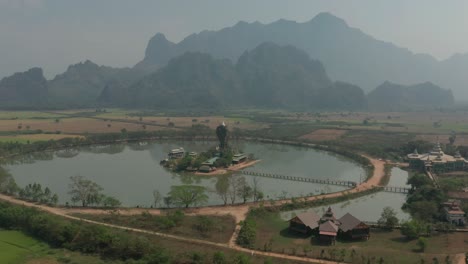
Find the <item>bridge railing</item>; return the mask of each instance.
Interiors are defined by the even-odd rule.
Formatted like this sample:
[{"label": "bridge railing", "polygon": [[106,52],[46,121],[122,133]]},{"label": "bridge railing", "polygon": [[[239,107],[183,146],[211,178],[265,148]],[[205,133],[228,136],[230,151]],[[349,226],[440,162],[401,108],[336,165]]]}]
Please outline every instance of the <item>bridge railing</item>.
[{"label": "bridge railing", "polygon": [[329,180],[331,179],[318,179],[302,177],[285,175],[275,174],[265,173],[261,172],[245,171],[240,171],[238,172],[247,175],[249,175],[263,177],[279,179],[294,181],[304,182],[317,183],[322,184],[335,185],[351,187],[355,187],[358,183],[351,181]]}]

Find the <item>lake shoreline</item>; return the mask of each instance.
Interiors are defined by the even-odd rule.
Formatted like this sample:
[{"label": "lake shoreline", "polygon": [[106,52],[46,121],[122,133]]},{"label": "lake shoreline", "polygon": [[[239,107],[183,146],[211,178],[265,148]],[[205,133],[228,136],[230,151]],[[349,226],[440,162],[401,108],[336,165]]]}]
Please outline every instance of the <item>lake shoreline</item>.
[{"label": "lake shoreline", "polygon": [[200,172],[195,172],[194,175],[205,176],[214,176],[223,175],[229,172],[235,172],[254,165],[261,161],[262,160],[251,160],[253,161],[246,162],[239,164],[233,165],[228,168],[218,169],[214,171],[208,173]]}]

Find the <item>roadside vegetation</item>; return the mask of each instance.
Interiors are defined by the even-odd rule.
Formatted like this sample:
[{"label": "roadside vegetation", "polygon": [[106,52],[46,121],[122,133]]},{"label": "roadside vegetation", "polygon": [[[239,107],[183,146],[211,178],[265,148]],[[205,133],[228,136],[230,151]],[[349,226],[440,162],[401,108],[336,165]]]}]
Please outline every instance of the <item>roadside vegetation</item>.
[{"label": "roadside vegetation", "polygon": [[[278,263],[266,258],[247,255],[231,250],[194,243],[187,247],[187,243],[150,235],[144,235],[92,224],[64,219],[33,209],[0,202],[0,227],[9,230],[19,230],[45,242],[52,247],[64,249],[89,255],[97,255],[104,259],[103,263],[127,263],[131,264],[156,263],[212,263],[215,258],[220,263],[262,263],[267,260],[271,263]],[[79,263],[79,258],[75,259],[74,253],[67,256],[65,260],[58,262]],[[281,260],[281,263],[301,263],[299,262]],[[85,262],[80,263],[94,263],[93,261]]]},{"label": "roadside vegetation", "polygon": [[99,255],[87,254],[83,254],[79,252],[71,251],[66,249],[50,247],[49,245],[19,231],[11,230],[6,230],[0,229],[0,263],[14,264],[29,263],[45,263],[49,264],[70,263],[104,264],[119,264],[125,262],[118,260],[104,260]]},{"label": "roadside vegetation", "polygon": [[199,216],[185,215],[181,210],[166,210],[163,215],[153,215],[148,212],[144,212],[140,215],[123,215],[112,211],[107,214],[73,214],[75,216],[100,222],[158,232],[211,241],[221,243],[227,243],[234,231],[236,223],[233,217],[227,215],[221,216]]}]

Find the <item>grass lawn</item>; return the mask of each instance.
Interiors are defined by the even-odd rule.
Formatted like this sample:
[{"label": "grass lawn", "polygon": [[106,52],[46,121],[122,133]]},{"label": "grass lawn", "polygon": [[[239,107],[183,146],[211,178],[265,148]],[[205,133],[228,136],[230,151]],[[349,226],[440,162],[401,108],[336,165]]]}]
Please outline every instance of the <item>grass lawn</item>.
[{"label": "grass lawn", "polygon": [[371,229],[371,238],[367,241],[344,241],[340,240],[333,246],[325,246],[318,243],[316,238],[288,231],[288,222],[281,219],[277,213],[269,213],[267,212],[250,218],[256,221],[257,231],[255,248],[261,250],[270,247],[271,251],[288,254],[302,256],[306,255],[312,257],[340,260],[343,255],[345,261],[353,263],[366,263],[370,259],[372,263],[378,263],[381,257],[385,263],[421,263],[421,259],[425,259],[425,263],[432,263],[433,258],[437,258],[441,264],[446,260],[447,254],[451,260],[455,254],[468,252],[468,236],[464,233],[439,234],[428,238],[428,245],[425,252],[421,252],[417,244],[417,240],[407,241],[401,234],[399,230],[389,232],[376,229]]},{"label": "grass lawn", "polygon": [[235,227],[235,220],[231,215],[218,216],[209,215],[211,216],[182,216],[179,220],[173,221],[176,223],[170,223],[171,219],[176,219],[165,216],[156,216],[148,214],[135,215],[131,216],[115,214],[110,213],[106,215],[74,214],[79,217],[96,221],[118,225],[159,232],[205,240],[222,243],[227,243],[234,231]]}]

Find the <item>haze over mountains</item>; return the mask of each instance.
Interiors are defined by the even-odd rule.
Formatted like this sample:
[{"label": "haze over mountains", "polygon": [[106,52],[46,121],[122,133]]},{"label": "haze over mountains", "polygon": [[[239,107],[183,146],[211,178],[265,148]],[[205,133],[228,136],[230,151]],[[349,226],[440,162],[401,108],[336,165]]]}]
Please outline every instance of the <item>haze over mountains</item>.
[{"label": "haze over mountains", "polygon": [[130,87],[123,89],[106,88],[99,100],[113,106],[139,107],[160,108],[216,108],[244,106],[248,107],[310,109],[339,109],[360,110],[366,109],[367,105],[364,93],[360,88],[347,84],[342,83],[335,85],[329,79],[321,62],[315,60],[311,60],[305,52],[291,46],[280,46],[270,42],[261,44],[253,50],[245,51],[235,65],[228,59],[215,59],[206,53],[188,52],[169,61],[167,66],[154,73],[147,76]]},{"label": "haze over mountains", "polygon": [[439,61],[427,54],[414,54],[408,50],[389,43],[377,40],[357,29],[349,27],[345,21],[328,13],[321,13],[306,23],[298,23],[291,21],[281,20],[268,24],[239,22],[235,26],[217,31],[204,31],[197,34],[193,34],[176,44],[170,42],[161,34],[156,34],[150,41],[145,53],[145,57],[136,67],[147,69],[152,69],[166,64],[169,59],[188,51],[198,51],[208,53],[217,58],[228,58],[234,61],[247,49],[251,49],[263,42],[269,41],[282,45],[292,45],[307,52],[311,58],[320,60],[324,65],[329,75],[332,79],[345,81],[362,87],[365,91],[369,91],[387,80],[397,83],[406,84],[412,84],[429,81],[448,89],[452,89],[457,96],[468,98],[468,55],[455,55],[445,61]]},{"label": "haze over mountains", "polygon": [[[357,29],[351,28],[342,20],[328,13],[323,13],[304,23],[282,20],[269,24],[239,22],[235,26],[216,31],[204,31],[198,34],[192,34],[177,44],[169,41],[159,32],[148,43],[144,59],[132,68],[120,69],[97,65],[89,61],[72,65],[62,74],[47,82],[39,68],[5,78],[0,83],[0,103],[0,107],[85,107],[106,106],[158,108],[217,108],[247,106],[300,109],[355,110],[408,110],[414,108],[448,106],[453,104],[453,93],[440,87],[451,89],[458,98],[468,97],[467,84],[468,56],[459,55],[440,62],[428,55],[418,55],[397,46],[374,39]],[[401,99],[401,103],[393,104],[385,98]],[[363,94],[377,88],[367,97]],[[26,99],[33,94],[34,98]]]}]

